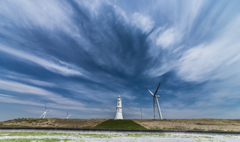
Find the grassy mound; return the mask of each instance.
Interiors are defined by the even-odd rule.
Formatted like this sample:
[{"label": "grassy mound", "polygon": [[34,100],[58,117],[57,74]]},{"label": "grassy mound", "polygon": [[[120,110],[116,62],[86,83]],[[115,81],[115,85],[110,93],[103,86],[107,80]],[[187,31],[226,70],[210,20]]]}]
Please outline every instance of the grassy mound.
[{"label": "grassy mound", "polygon": [[103,129],[146,129],[146,128],[135,122],[131,120],[114,120],[110,119],[110,120],[105,121],[101,123],[94,127],[94,128]]}]

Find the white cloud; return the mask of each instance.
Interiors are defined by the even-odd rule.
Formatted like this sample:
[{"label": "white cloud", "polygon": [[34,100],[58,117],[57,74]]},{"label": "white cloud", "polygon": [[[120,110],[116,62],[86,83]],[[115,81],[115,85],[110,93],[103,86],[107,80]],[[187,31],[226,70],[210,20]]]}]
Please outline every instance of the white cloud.
[{"label": "white cloud", "polygon": [[147,71],[148,75],[150,75],[152,77],[160,76],[169,71],[175,68],[176,66],[175,62],[174,62],[170,60],[168,61],[166,61],[162,62],[160,66],[158,64],[154,69],[154,67],[148,70]]},{"label": "white cloud", "polygon": [[51,95],[55,96],[55,95],[45,90],[35,87],[20,83],[11,81],[1,80],[0,81],[0,89],[16,92],[20,93],[24,93],[38,95],[45,96],[45,97],[49,95]]},{"label": "white cloud", "polygon": [[183,35],[182,36],[181,32],[174,28],[170,28],[166,30],[157,37],[156,41],[156,45],[159,46],[159,44],[162,48],[166,49],[164,48],[168,48],[168,47],[177,43],[180,41],[181,41],[181,39]]},{"label": "white cloud", "polygon": [[50,100],[56,103],[57,104],[63,105],[72,106],[72,108],[83,107],[83,104],[80,102],[67,98],[61,96],[61,95],[48,91],[44,89],[32,86],[25,84],[20,83],[12,81],[4,80],[0,80],[0,89],[23,94],[35,95],[40,96],[41,99],[44,100]]},{"label": "white cloud", "polygon": [[[196,1],[190,1],[183,3],[181,8],[177,7],[176,7],[172,9],[176,9],[173,16],[175,18],[173,19],[174,25],[175,27],[182,30],[182,31],[189,32],[193,26],[196,19],[201,11],[204,4],[205,4],[205,0],[200,0]],[[180,5],[175,5],[178,6]],[[179,11],[180,10],[182,11]]]},{"label": "white cloud", "polygon": [[[65,26],[68,25],[72,25],[68,15],[66,11],[70,12],[72,10],[65,3],[65,5],[60,3],[56,1],[48,1],[44,0],[40,1],[20,0],[16,1],[9,1],[1,2],[0,10],[0,14],[5,15],[18,26],[26,27],[29,28],[33,28],[34,26],[38,26],[42,28],[46,28],[50,30],[52,30],[56,28],[61,29],[65,28],[64,29],[68,30],[69,28]],[[7,23],[5,24],[9,24],[11,23]]]},{"label": "white cloud", "polygon": [[41,86],[53,87],[57,86],[53,83],[51,83],[43,81],[32,79],[21,79],[24,80],[33,84]]},{"label": "white cloud", "polygon": [[[177,69],[176,67],[177,75],[179,76],[184,80],[190,82],[194,82],[201,83],[207,81],[203,89],[199,89],[199,92],[203,92],[201,94],[202,97],[192,106],[199,107],[226,107],[226,106],[235,108],[238,103],[239,98],[240,72],[239,67],[240,69],[240,43],[239,39],[240,35],[240,29],[238,28],[240,23],[240,18],[235,18],[226,25],[213,40],[210,41],[192,48],[184,52],[182,56],[177,63]],[[232,118],[236,118],[236,116],[227,116]],[[222,116],[226,116],[228,114],[222,114]],[[198,96],[195,93],[194,96]]]},{"label": "white cloud", "polygon": [[81,73],[79,68],[75,66],[64,62],[59,60],[57,62],[59,63],[57,64],[55,60],[55,62],[50,60],[46,60],[36,56],[32,55],[28,53],[24,52],[8,47],[1,45],[0,46],[0,51],[4,52],[9,54],[26,60],[30,62],[32,62],[43,67],[48,70],[53,72],[61,74],[67,76],[82,76],[82,73]]},{"label": "white cloud", "polygon": [[125,99],[132,100],[136,99],[136,96],[131,95],[131,93],[129,91],[128,93],[124,92],[121,94],[118,95]]},{"label": "white cloud", "polygon": [[[15,104],[26,105],[35,106],[39,107],[44,108],[44,103],[40,103],[39,101],[25,99],[23,100],[13,96],[4,94],[0,94],[0,102],[5,103]],[[51,115],[55,115],[51,112],[57,111],[53,109],[70,110],[76,110],[87,111],[96,112],[100,112],[103,110],[96,108],[92,108],[88,107],[78,106],[77,107],[71,104],[63,104],[51,103],[47,103],[47,107],[50,112]],[[30,110],[23,110],[25,111],[30,111],[32,113],[39,113],[39,117],[42,112],[43,114],[43,109]],[[62,114],[62,111],[61,112]]]},{"label": "white cloud", "polygon": [[[63,32],[68,35],[72,37],[75,41],[81,45],[85,45],[82,47],[87,50],[85,46],[89,46],[88,41],[82,37],[81,29],[75,23],[71,16],[75,14],[71,6],[67,2],[63,1],[59,2],[54,0],[49,1],[49,0],[34,1],[28,0],[19,0],[17,1],[5,1],[0,2],[0,15],[4,15],[0,22],[0,25],[11,27],[15,26],[26,30],[30,30],[38,28],[40,30],[48,31],[50,33],[49,37],[53,38],[51,33],[58,32]],[[1,33],[2,32],[7,35],[11,35],[14,36],[14,39],[19,38],[18,40],[24,40],[24,37],[12,33],[5,29],[2,29]],[[93,7],[94,8],[97,6]]]},{"label": "white cloud", "polygon": [[[213,7],[208,15],[198,24],[198,27],[193,27],[200,18],[198,17],[204,5],[204,1],[192,1],[183,5],[180,9],[187,9],[185,10],[172,12],[171,24],[171,28],[165,30],[165,27],[170,25],[168,22],[165,26],[162,26],[157,29],[149,36],[149,40],[153,43],[149,51],[149,55],[155,59],[159,58],[160,55],[161,58],[171,60],[167,62],[164,61],[157,64],[159,65],[154,66],[149,70],[149,74],[161,75],[170,70],[176,70],[178,75],[186,81],[192,81],[201,82],[211,80],[223,79],[232,76],[238,76],[239,61],[240,57],[238,56],[240,52],[239,50],[240,44],[238,37],[240,36],[240,32],[238,26],[240,23],[239,16],[235,13],[227,22],[226,19],[231,12],[232,6],[225,9],[219,15],[219,6]],[[193,32],[195,37],[196,38],[189,37]],[[163,49],[172,49],[165,52]],[[182,44],[176,46],[177,42]],[[189,45],[194,45],[193,47],[189,47]],[[186,41],[186,37],[190,38]],[[184,39],[184,43],[180,42]],[[163,48],[159,48],[160,45]]]},{"label": "white cloud", "polygon": [[36,85],[43,86],[51,87],[55,87],[57,86],[53,83],[40,80],[32,79],[32,77],[27,75],[22,74],[15,72],[14,72],[7,70],[0,70],[6,73],[3,74],[5,75],[1,74],[0,75],[1,78],[6,78],[20,81],[21,83],[21,81],[29,83]]},{"label": "white cloud", "polygon": [[155,21],[154,23],[153,19],[152,21],[150,17],[139,13],[134,13],[132,16],[132,23],[142,30],[145,34],[146,33],[150,32],[154,26]]},{"label": "white cloud", "polygon": [[187,81],[193,81],[200,82],[208,80],[225,79],[230,78],[228,77],[234,76],[240,79],[240,70],[239,72],[240,64],[240,60],[239,56],[240,52],[240,42],[238,38],[236,38],[240,36],[240,31],[238,27],[240,23],[240,18],[236,19],[223,30],[219,36],[215,38],[212,42],[203,44],[192,48],[184,52],[182,56],[178,62],[178,75]]},{"label": "white cloud", "polygon": [[127,16],[126,12],[119,7],[120,6],[113,5],[113,7],[114,7],[117,14],[120,15],[121,15],[121,17],[126,21],[124,22],[128,23],[130,22],[130,18]]},{"label": "white cloud", "polygon": [[20,100],[12,96],[3,94],[0,94],[0,102],[9,103],[19,104],[26,105],[41,106],[42,106],[44,105],[37,102],[24,100]]},{"label": "white cloud", "polygon": [[103,2],[104,3],[108,3],[105,1],[86,1],[82,0],[84,1],[76,1],[79,5],[83,5],[90,10],[92,16],[98,16],[100,8]]},{"label": "white cloud", "polygon": [[[75,94],[75,98],[78,98],[75,100],[64,97],[61,95],[41,88],[24,84],[17,82],[5,80],[0,80],[0,90],[7,90],[7,91],[19,93],[23,95],[33,95],[39,97],[40,102],[45,101],[52,101],[47,103],[49,107],[51,107],[61,109],[67,109],[65,108],[76,110],[81,110],[85,111],[88,110],[102,112],[100,111],[108,112],[113,110],[108,108],[114,108],[115,106],[115,102],[119,94],[125,101],[128,100],[133,100],[137,97],[131,95],[130,92],[125,91],[120,93],[114,93],[113,95],[113,92],[108,90],[97,90],[81,85],[60,83],[58,88],[66,89],[70,91]],[[23,104],[25,103],[30,105],[34,105],[34,101],[32,100],[27,100],[32,98],[28,97],[24,100],[20,100],[14,97],[14,96],[7,95],[3,96],[2,94],[2,97],[9,97],[6,99],[2,99],[1,102]],[[97,104],[91,105],[93,107],[86,107],[86,105],[77,100],[82,100],[83,99],[85,100],[97,102]],[[42,106],[42,104],[35,104],[38,106]],[[101,106],[101,110],[100,108],[96,108],[96,106]],[[97,93],[99,97],[95,97]],[[76,87],[78,88],[76,91]]]},{"label": "white cloud", "polygon": [[[117,89],[119,92],[107,89],[102,88],[99,86],[90,86],[82,84],[76,84],[72,82],[67,82],[69,83],[60,83],[57,85],[61,88],[71,91],[75,94],[78,99],[82,99],[92,101],[98,102],[100,106],[101,103],[102,104],[106,105],[103,107],[106,107],[108,103],[108,105],[113,105],[118,96],[120,96],[126,100],[132,101],[133,100],[136,98],[133,94],[132,92],[120,85],[111,83],[112,84],[108,86],[111,87],[113,87],[114,85],[115,89],[117,85]],[[97,97],[96,98],[96,93],[99,96]],[[78,88],[77,90],[75,89]]]}]

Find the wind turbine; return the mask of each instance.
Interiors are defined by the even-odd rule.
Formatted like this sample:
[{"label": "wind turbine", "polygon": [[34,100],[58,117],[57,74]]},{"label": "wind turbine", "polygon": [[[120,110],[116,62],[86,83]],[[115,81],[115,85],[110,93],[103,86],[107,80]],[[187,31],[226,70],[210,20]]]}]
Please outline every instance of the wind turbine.
[{"label": "wind turbine", "polygon": [[160,82],[154,94],[148,89],[148,91],[152,94],[153,98],[153,102],[154,116],[154,120],[155,118],[155,101],[156,99],[158,110],[160,120],[161,119],[163,119],[162,116],[159,103],[158,100],[158,99],[160,96],[155,94],[157,93],[157,92],[161,83]]},{"label": "wind turbine", "polygon": [[68,110],[67,113],[67,120],[71,115],[68,114]]},{"label": "wind turbine", "polygon": [[38,118],[45,118],[45,117],[48,111],[49,113],[49,110],[47,108],[46,103],[45,105],[45,109],[44,113]]}]

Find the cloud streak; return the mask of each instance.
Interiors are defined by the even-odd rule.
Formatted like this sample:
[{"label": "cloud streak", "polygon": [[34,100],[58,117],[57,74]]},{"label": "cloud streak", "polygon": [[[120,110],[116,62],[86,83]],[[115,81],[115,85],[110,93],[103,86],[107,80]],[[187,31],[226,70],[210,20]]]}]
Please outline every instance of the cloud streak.
[{"label": "cloud streak", "polygon": [[28,85],[12,81],[2,80],[0,80],[0,88],[1,90],[5,90],[22,94],[23,95],[35,95],[39,96],[42,100],[49,100],[54,102],[58,104],[61,104],[70,105],[74,107],[83,107],[83,104],[77,101],[66,98],[61,96],[61,95],[48,91],[44,89]]},{"label": "cloud streak", "polygon": [[75,66],[64,62],[59,60],[57,61],[58,63],[57,65],[56,62],[44,59],[41,58],[24,52],[20,51],[4,46],[0,46],[0,51],[4,52],[17,57],[20,58],[27,60],[28,62],[32,62],[43,67],[48,70],[53,72],[61,74],[67,76],[72,76],[70,75],[77,76],[82,76],[82,73],[78,70],[80,70],[79,68]]}]

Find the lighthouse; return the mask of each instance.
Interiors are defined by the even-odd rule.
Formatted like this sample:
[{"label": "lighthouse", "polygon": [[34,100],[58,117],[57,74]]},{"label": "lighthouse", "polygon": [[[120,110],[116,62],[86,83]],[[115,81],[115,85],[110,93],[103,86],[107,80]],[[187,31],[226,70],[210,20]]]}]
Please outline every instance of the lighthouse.
[{"label": "lighthouse", "polygon": [[118,96],[117,102],[116,113],[115,120],[118,119],[123,119],[122,110],[122,101],[120,96]]}]

